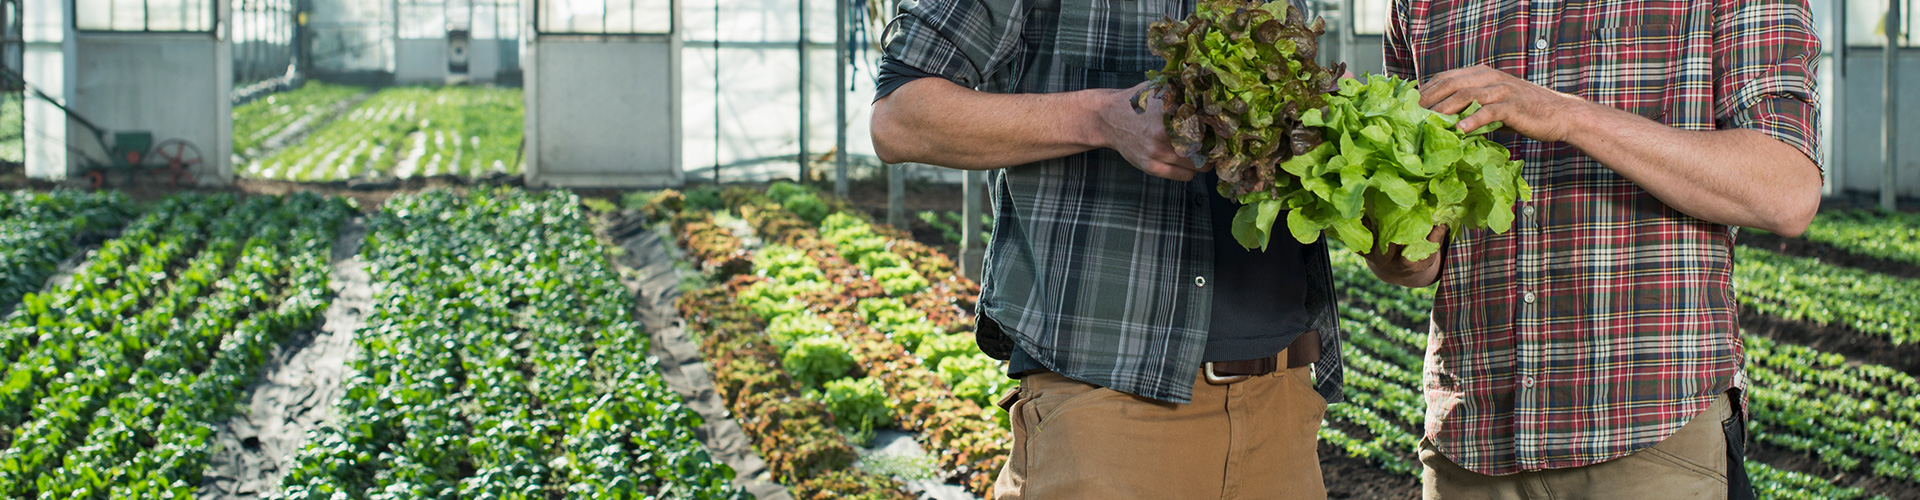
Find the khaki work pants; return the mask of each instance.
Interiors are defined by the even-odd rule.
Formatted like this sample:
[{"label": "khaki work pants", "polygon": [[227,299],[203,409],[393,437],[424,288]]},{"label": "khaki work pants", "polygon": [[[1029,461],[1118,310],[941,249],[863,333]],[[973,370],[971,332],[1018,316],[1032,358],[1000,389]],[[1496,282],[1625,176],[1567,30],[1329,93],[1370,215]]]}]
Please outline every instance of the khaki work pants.
[{"label": "khaki work pants", "polygon": [[1733,412],[1729,396],[1723,394],[1706,410],[1671,436],[1650,448],[1614,460],[1581,467],[1525,472],[1502,476],[1487,476],[1462,468],[1439,452],[1430,440],[1421,441],[1418,456],[1423,465],[1423,491],[1425,500],[1613,500],[1678,499],[1723,500],[1728,497],[1728,444],[1723,424]]},{"label": "khaki work pants", "polygon": [[994,486],[995,500],[1049,500],[1326,499],[1316,445],[1317,433],[1327,403],[1312,389],[1309,367],[1282,370],[1229,385],[1211,385],[1198,376],[1191,405],[1169,404],[1094,386],[1047,371],[1023,377],[1017,397],[1009,408],[1014,439],[1009,459]]}]

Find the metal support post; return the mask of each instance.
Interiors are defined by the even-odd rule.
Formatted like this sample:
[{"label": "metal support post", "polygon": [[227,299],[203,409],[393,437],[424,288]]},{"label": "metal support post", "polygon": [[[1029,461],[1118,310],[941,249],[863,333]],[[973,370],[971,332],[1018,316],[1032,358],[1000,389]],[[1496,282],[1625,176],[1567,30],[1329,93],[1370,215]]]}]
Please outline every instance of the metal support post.
[{"label": "metal support post", "polygon": [[1880,204],[1884,210],[1893,211],[1897,209],[1896,193],[1898,188],[1897,135],[1896,128],[1898,116],[1897,110],[1898,58],[1901,23],[1901,5],[1903,0],[1890,1],[1885,22],[1886,30],[1886,45],[1884,55],[1883,94],[1883,177],[1880,194]]},{"label": "metal support post", "polygon": [[907,221],[904,204],[905,190],[905,177],[908,164],[895,164],[888,167],[888,224],[904,231],[910,230]]},{"label": "metal support post", "polygon": [[985,243],[981,238],[982,228],[983,200],[985,192],[984,172],[968,170],[965,174],[961,228],[962,232],[962,239],[960,251],[960,262],[962,273],[969,278],[978,282],[983,274]]},{"label": "metal support post", "polygon": [[799,181],[803,183],[809,180],[810,159],[809,144],[809,95],[808,86],[810,77],[809,66],[809,52],[810,38],[807,0],[800,0],[799,17],[799,41],[797,45],[799,60],[798,74],[799,102],[798,155]]},{"label": "metal support post", "polygon": [[1832,85],[1826,89],[1830,105],[1823,114],[1829,117],[1831,125],[1824,139],[1827,145],[1826,154],[1825,182],[1822,196],[1830,196],[1842,193],[1846,179],[1842,150],[1845,141],[1846,119],[1836,114],[1837,110],[1844,109],[1847,102],[1845,88],[1848,52],[1846,44],[1847,8],[1845,2],[1832,2],[1831,7],[1831,17],[1834,28],[1832,38],[1838,42],[1831,43]]},{"label": "metal support post", "polygon": [[836,24],[835,48],[836,82],[835,93],[836,99],[836,137],[834,194],[845,199],[848,195],[847,179],[849,161],[847,112],[848,104],[850,54],[848,36],[850,12],[849,0],[835,0]]}]

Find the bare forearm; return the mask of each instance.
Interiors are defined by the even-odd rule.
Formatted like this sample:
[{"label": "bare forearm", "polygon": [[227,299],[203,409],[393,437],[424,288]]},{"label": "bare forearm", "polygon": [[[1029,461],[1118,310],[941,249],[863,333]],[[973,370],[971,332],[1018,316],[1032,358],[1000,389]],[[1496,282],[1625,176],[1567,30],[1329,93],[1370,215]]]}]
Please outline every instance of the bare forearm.
[{"label": "bare forearm", "polygon": [[1687,131],[1675,129],[1631,113],[1587,102],[1565,140],[1680,212],[1710,222],[1761,229],[1791,237],[1803,233],[1818,207],[1822,180],[1818,168],[1796,148],[1756,130]]},{"label": "bare forearm", "polygon": [[1099,135],[1091,125],[1097,121],[1097,104],[1092,93],[1106,90],[1043,94],[993,94],[968,89],[939,78],[924,78],[910,82],[875,104],[872,127],[875,149],[883,161],[890,163],[915,162],[972,170],[1001,168],[1071,155],[1101,147]]}]

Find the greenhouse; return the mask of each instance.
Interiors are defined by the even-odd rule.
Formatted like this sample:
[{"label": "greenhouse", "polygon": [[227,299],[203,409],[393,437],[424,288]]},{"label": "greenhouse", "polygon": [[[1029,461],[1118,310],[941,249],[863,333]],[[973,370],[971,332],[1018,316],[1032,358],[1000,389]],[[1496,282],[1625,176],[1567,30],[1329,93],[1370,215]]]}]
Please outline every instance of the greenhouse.
[{"label": "greenhouse", "polygon": [[[1592,2],[1308,0],[0,0],[0,464],[0,499],[554,499],[1435,498],[1503,482],[1659,499],[1702,484],[1759,499],[1920,499],[1920,115],[1920,1]],[[1703,431],[1712,445],[1696,464],[1679,447]],[[1602,487],[1557,474],[1622,474]]]}]

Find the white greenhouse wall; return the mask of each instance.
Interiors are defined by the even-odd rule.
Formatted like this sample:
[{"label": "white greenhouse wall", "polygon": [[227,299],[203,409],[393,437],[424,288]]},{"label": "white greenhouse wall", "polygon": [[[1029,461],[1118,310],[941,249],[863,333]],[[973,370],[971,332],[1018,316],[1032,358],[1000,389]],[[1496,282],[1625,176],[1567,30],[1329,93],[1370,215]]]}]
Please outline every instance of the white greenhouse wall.
[{"label": "white greenhouse wall", "polygon": [[[1827,148],[1830,158],[1829,169],[1837,168],[1837,185],[1843,189],[1878,193],[1882,183],[1883,156],[1882,149],[1884,51],[1879,48],[1858,47],[1850,48],[1841,97],[1845,102],[1839,104],[1833,119],[1844,120],[1840,137],[1834,137]],[[1920,49],[1909,48],[1899,51],[1898,69],[1899,92],[1896,130],[1899,136],[1897,156],[1899,171],[1896,193],[1901,196],[1920,196],[1920,115]]]},{"label": "white greenhouse wall", "polygon": [[[160,34],[82,33],[76,36],[76,80],[69,107],[99,126],[112,131],[152,131],[154,144],[173,138],[187,140],[200,150],[204,164],[192,172],[202,184],[227,184],[233,179],[229,152],[231,145],[231,60],[226,43],[209,34]],[[69,144],[103,158],[105,154],[84,127],[76,123],[69,125]],[[76,169],[83,165],[81,157],[73,157],[69,164]],[[137,177],[135,182],[158,182]]]},{"label": "white greenhouse wall", "polygon": [[530,69],[526,78],[528,175],[531,182],[568,186],[676,186],[683,180],[678,160],[678,107],[674,98],[678,84],[676,45],[668,36],[570,37],[545,36],[532,40],[527,63]]}]

